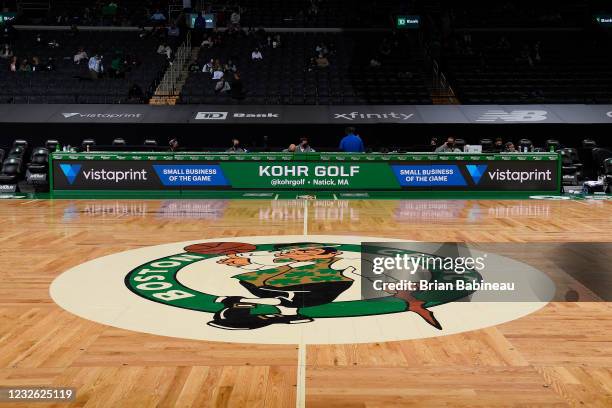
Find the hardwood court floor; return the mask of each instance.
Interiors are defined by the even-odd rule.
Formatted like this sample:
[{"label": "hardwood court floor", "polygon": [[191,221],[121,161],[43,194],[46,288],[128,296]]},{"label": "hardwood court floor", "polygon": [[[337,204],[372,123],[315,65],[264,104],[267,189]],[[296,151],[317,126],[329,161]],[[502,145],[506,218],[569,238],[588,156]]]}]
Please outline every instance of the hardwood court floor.
[{"label": "hardwood court floor", "polygon": [[[612,242],[612,202],[560,201],[420,201],[292,201],[168,200],[1,201],[0,206],[0,386],[76,386],[78,399],[72,404],[35,404],[39,406],[131,407],[174,406],[289,407],[304,404],[309,407],[456,406],[565,406],[612,407],[612,306],[608,303],[553,303],[528,316],[495,327],[443,337],[384,343],[306,346],[303,366],[298,366],[300,351],[296,345],[245,345],[188,340],[144,334],[106,326],[79,318],[53,304],[48,285],[63,271],[91,259],[139,247],[196,239],[259,235],[301,235],[306,229],[309,234],[373,236],[437,242]],[[0,403],[0,407],[26,405]],[[299,374],[305,374],[305,391]]]}]

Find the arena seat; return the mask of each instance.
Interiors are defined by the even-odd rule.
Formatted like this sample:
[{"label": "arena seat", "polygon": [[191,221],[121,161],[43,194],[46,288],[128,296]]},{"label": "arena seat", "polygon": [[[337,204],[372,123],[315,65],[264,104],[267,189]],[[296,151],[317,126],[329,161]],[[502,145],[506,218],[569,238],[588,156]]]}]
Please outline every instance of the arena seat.
[{"label": "arena seat", "polygon": [[58,150],[59,146],[59,141],[55,139],[50,139],[45,142],[45,146],[48,150],[50,152],[54,152]]},{"label": "arena seat", "polygon": [[[95,103],[127,103],[129,88],[136,83],[145,93],[145,103],[168,65],[167,57],[156,53],[160,40],[150,36],[140,39],[137,32],[113,30],[101,31],[82,30],[75,33],[67,30],[40,31],[20,29],[12,48],[16,56],[30,60],[36,55],[44,65],[48,59],[52,58],[55,69],[49,72],[44,70],[37,72],[11,72],[7,69],[0,70],[0,82],[8,85],[0,88],[0,101],[18,104]],[[112,78],[108,75],[100,79],[92,80],[89,75],[87,60],[75,65],[72,57],[81,46],[91,56],[97,53],[103,56],[107,73],[117,52],[126,52],[122,55],[134,62],[127,64],[124,78]],[[46,47],[46,41],[56,41],[60,47]],[[174,50],[181,39],[168,40]],[[35,37],[42,34],[43,45],[37,42]]]},{"label": "arena seat", "polygon": [[112,146],[125,146],[126,144],[126,143],[125,139],[121,138],[114,138],[112,142]]},{"label": "arena seat", "polygon": [[577,168],[574,164],[569,149],[566,148],[558,150],[558,152],[561,156],[562,162],[562,181],[563,185],[571,185],[573,186],[578,184],[578,179]]},{"label": "arena seat", "polygon": [[461,138],[456,138],[455,141],[455,147],[462,151],[466,144],[465,140]]},{"label": "arena seat", "polygon": [[22,162],[21,158],[10,157],[3,162],[2,167],[0,171],[0,184],[16,184],[22,172]]},{"label": "arena seat", "polygon": [[20,139],[16,139],[15,141],[14,139],[12,146],[15,147],[22,147],[25,151],[28,147],[28,143],[26,140]]},{"label": "arena seat", "polygon": [[582,147],[585,148],[592,148],[590,149],[597,147],[597,144],[595,140],[589,139],[584,139],[582,142]]},{"label": "arena seat", "polygon": [[48,186],[49,156],[49,151],[45,148],[37,148],[33,151],[30,163],[27,166],[25,177],[27,184],[38,186]]},{"label": "arena seat", "polygon": [[545,143],[545,150],[548,151],[555,151],[559,150],[560,144],[561,143],[557,140],[553,139],[547,139]]},{"label": "arena seat", "polygon": [[81,146],[84,151],[89,151],[91,148],[96,146],[96,144],[95,140],[90,138],[91,139],[84,139],[82,142]]},{"label": "arena seat", "polygon": [[11,148],[8,155],[8,158],[17,158],[21,159],[24,157],[25,153],[25,148],[21,146],[18,146]]},{"label": "arena seat", "polygon": [[482,145],[482,150],[486,152],[489,152],[493,150],[493,141],[490,139],[486,138],[479,140],[480,145]]},{"label": "arena seat", "polygon": [[527,139],[520,139],[519,142],[519,150],[522,151],[532,151],[533,147],[533,144],[531,140]]},{"label": "arena seat", "polygon": [[570,157],[571,157],[573,166],[575,166],[577,171],[577,176],[579,180],[582,180],[583,176],[584,176],[583,171],[583,165],[579,157],[578,152],[576,148],[566,148],[565,150],[569,153]]},{"label": "arena seat", "polygon": [[158,144],[157,140],[153,139],[145,139],[143,143],[144,146],[153,147],[158,146]]},{"label": "arena seat", "polygon": [[595,170],[597,176],[605,174],[604,164],[608,158],[612,158],[612,151],[604,148],[594,148],[592,151],[593,159]]},{"label": "arena seat", "polygon": [[48,166],[49,150],[45,148],[35,148],[32,154],[30,164],[29,162],[27,166],[27,170],[33,173],[44,173],[48,171]]},{"label": "arena seat", "polygon": [[606,187],[605,192],[608,193],[612,193],[612,158],[607,158],[609,159],[604,160],[603,166],[604,184]]},{"label": "arena seat", "polygon": [[[282,44],[280,48],[265,47],[262,51],[263,61],[251,61],[250,54],[262,42],[254,35],[245,37],[235,36],[224,38],[223,44],[209,49],[205,48],[200,52],[197,63],[200,68],[212,59],[219,59],[222,65],[231,59],[238,68],[245,98],[240,100],[234,99],[228,94],[215,93],[215,82],[207,72],[190,72],[182,89],[179,103],[226,104],[308,105],[377,104],[395,105],[400,104],[432,104],[427,77],[424,71],[423,52],[415,35],[405,34],[392,38],[399,44],[390,55],[382,57],[376,53],[386,36],[379,33],[315,33],[289,32],[282,34]],[[329,56],[330,65],[326,68],[313,67],[310,61],[315,55],[316,46],[324,44],[330,49]],[[381,66],[374,68],[370,67],[371,58],[380,58]]]}]

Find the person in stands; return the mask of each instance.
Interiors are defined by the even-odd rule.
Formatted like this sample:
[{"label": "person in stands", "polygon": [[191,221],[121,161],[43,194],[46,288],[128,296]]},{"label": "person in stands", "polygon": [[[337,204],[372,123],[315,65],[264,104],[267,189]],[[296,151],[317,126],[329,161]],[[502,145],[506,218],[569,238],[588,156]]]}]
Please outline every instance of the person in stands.
[{"label": "person in stands", "polygon": [[89,72],[91,79],[97,79],[101,76],[103,71],[102,60],[100,55],[96,54],[90,58],[88,64]]},{"label": "person in stands", "polygon": [[288,152],[292,153],[296,152],[296,147],[298,147],[294,144],[291,144],[287,147],[289,148],[284,149],[283,152]]},{"label": "person in stands", "polygon": [[296,152],[305,153],[312,153],[316,151],[309,145],[308,137],[304,137],[303,136],[300,140],[300,144],[296,147]]},{"label": "person in stands", "polygon": [[89,57],[83,47],[80,47],[76,54],[73,57],[73,62],[76,64],[80,64],[81,61],[87,61]]},{"label": "person in stands", "polygon": [[246,149],[241,146],[239,139],[233,137],[232,141],[232,145],[228,150],[227,148],[226,152],[231,153],[246,153],[247,151]]},{"label": "person in stands", "polygon": [[257,48],[252,52],[251,57],[253,61],[259,61],[263,60],[263,57],[261,51],[258,49],[260,48]]},{"label": "person in stands", "polygon": [[344,152],[348,152],[355,153],[365,152],[365,148],[362,140],[356,133],[356,129],[353,127],[347,127],[345,130],[345,135],[341,141],[339,147],[340,151]]},{"label": "person in stands", "polygon": [[435,152],[443,153],[460,152],[460,150],[459,149],[455,147],[455,138],[451,136],[450,135],[445,143],[437,148],[436,148]]}]

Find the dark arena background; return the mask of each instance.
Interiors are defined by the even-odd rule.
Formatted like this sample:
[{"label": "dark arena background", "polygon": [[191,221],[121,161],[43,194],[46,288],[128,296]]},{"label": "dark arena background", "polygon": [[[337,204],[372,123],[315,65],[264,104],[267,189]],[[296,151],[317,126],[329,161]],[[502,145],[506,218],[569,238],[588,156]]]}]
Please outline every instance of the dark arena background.
[{"label": "dark arena background", "polygon": [[0,407],[464,407],[611,407],[612,392],[612,2],[602,0],[481,1],[471,0],[99,0],[0,0]]}]

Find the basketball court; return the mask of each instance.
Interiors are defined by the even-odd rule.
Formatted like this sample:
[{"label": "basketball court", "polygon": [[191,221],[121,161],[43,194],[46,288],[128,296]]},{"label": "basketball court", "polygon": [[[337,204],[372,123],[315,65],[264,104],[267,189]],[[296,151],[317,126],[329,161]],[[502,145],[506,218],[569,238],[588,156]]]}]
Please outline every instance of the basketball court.
[{"label": "basketball court", "polygon": [[[612,201],[600,199],[458,200],[388,200],[324,199],[254,199],[68,200],[20,199],[0,201],[0,383],[4,387],[70,387],[76,392],[73,401],[35,404],[39,406],[222,407],[537,406],[609,407],[612,403],[612,308],[609,302],[612,284],[609,272],[612,261]],[[224,322],[221,303],[230,296],[246,296],[235,279],[254,280],[253,269],[236,276],[244,251],[272,256],[291,256],[300,250],[324,247],[349,263],[359,261],[359,244],[375,242],[464,243],[495,258],[494,266],[505,264],[509,271],[528,270],[553,286],[550,297],[538,302],[473,302],[451,298],[416,307],[363,303],[353,288],[299,311],[302,320],[272,311],[279,303],[252,300],[273,320],[240,328]],[[24,406],[28,403],[4,403],[0,406]]]}]

